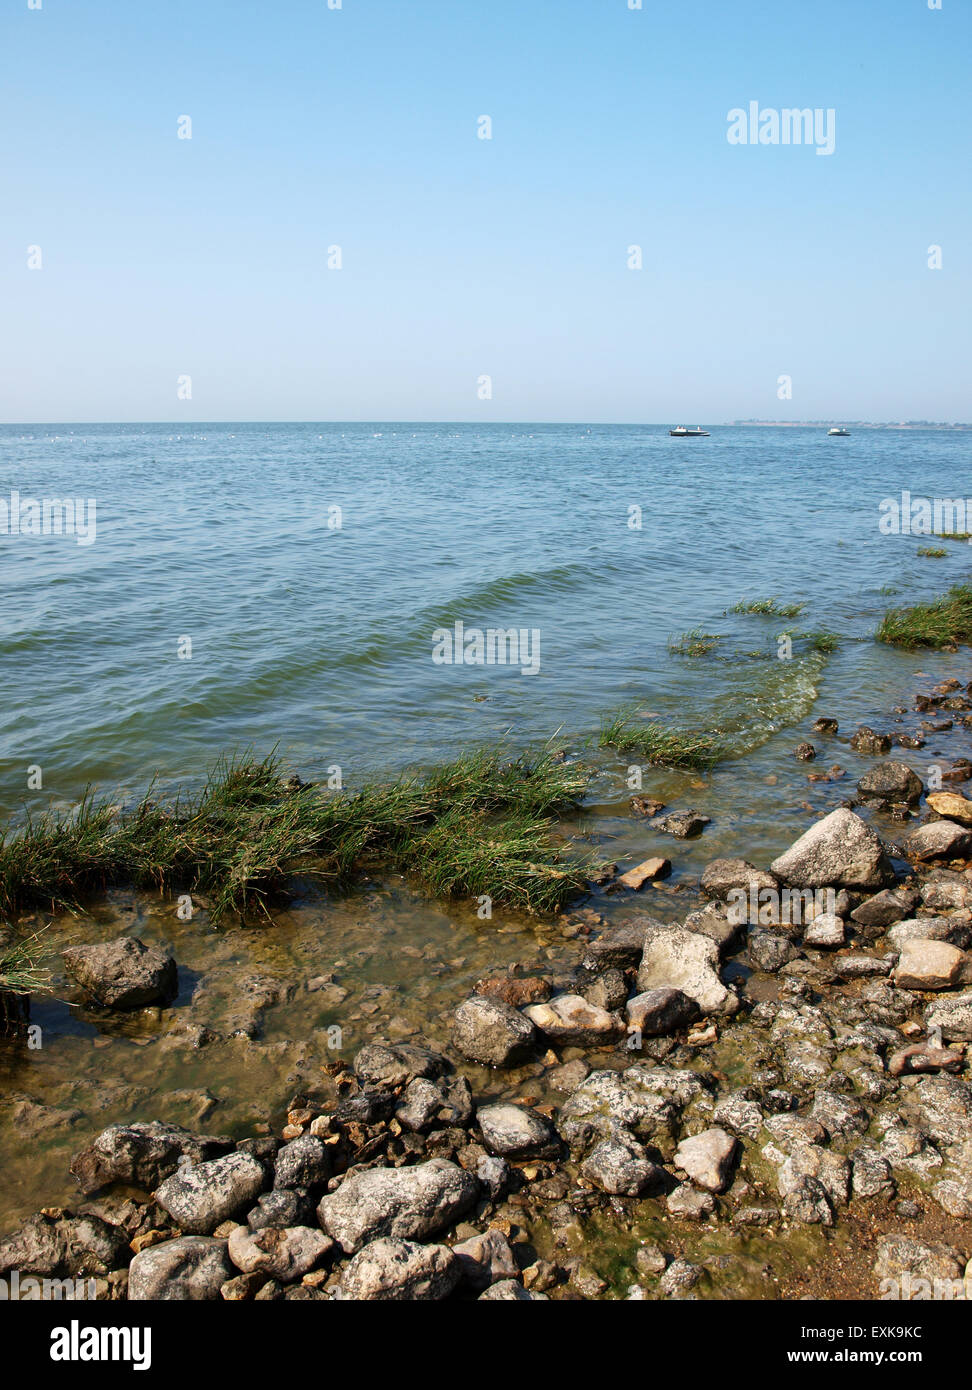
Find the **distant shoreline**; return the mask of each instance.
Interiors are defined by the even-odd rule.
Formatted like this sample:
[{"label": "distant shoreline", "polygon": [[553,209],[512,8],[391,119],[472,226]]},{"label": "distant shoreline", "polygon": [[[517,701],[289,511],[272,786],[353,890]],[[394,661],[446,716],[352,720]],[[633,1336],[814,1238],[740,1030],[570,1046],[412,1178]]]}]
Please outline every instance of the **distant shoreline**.
[{"label": "distant shoreline", "polygon": [[798,421],[763,420],[734,420],[727,423],[727,427],[751,427],[764,426],[768,427],[813,428],[832,427],[838,425],[849,428],[878,430],[883,429],[922,431],[960,431],[972,429],[971,424],[917,421],[905,422],[879,422],[836,420]]}]

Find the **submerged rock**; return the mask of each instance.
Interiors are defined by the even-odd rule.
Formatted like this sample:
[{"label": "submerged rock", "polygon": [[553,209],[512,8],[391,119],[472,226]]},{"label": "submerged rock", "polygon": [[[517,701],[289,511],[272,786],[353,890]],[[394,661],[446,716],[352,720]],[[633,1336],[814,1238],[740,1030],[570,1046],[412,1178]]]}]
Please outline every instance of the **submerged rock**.
[{"label": "submerged rock", "polygon": [[757,868],[746,860],[733,858],[721,858],[712,861],[704,868],[700,880],[700,892],[706,897],[727,901],[731,891],[741,889],[748,894],[752,893],[758,903],[760,891],[764,889],[776,891],[777,881],[773,874]]},{"label": "submerged rock", "polygon": [[541,977],[492,976],[478,981],[474,987],[477,994],[498,999],[513,1008],[520,1009],[526,1005],[545,1001],[550,998],[552,987],[549,981]]},{"label": "submerged rock", "polygon": [[889,760],[868,770],[858,781],[857,789],[862,799],[880,803],[918,803],[924,789],[920,779],[905,763]]},{"label": "submerged rock", "polygon": [[362,1048],[356,1055],[353,1062],[355,1074],[363,1084],[382,1089],[396,1089],[406,1085],[417,1077],[435,1079],[452,1070],[446,1057],[425,1047],[405,1043],[394,1045],[371,1043]]},{"label": "submerged rock", "polygon": [[175,994],[177,977],[176,966],[172,956],[133,937],[121,937],[110,943],[69,947],[62,954],[66,969],[86,993],[107,1009],[130,1010],[157,1002],[165,1002]]},{"label": "submerged rock", "polygon": [[105,1275],[125,1265],[129,1254],[127,1233],[93,1214],[72,1215],[54,1209],[31,1217],[16,1231],[0,1243],[0,1276],[18,1269],[22,1275],[73,1277]]},{"label": "submerged rock", "polygon": [[652,857],[620,875],[616,881],[619,886],[636,891],[641,889],[648,882],[669,876],[672,870],[671,860],[663,857]]},{"label": "submerged rock", "polygon": [[659,829],[678,838],[693,838],[701,834],[705,826],[710,823],[711,818],[696,811],[691,811],[671,813],[656,823]]},{"label": "submerged rock", "polygon": [[890,735],[876,732],[868,726],[861,726],[851,738],[850,745],[854,750],[867,755],[882,755],[888,753],[892,746],[892,740]]}]

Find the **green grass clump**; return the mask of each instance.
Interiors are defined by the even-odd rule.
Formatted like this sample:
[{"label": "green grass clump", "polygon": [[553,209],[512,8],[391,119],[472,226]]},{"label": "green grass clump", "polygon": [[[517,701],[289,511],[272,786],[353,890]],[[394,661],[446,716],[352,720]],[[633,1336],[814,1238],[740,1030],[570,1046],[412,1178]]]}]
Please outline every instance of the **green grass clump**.
[{"label": "green grass clump", "polygon": [[25,995],[35,992],[43,992],[49,990],[51,975],[44,963],[48,954],[41,944],[42,932],[35,932],[30,936],[18,941],[7,942],[0,947],[0,994]]},{"label": "green grass clump", "polygon": [[920,556],[934,558],[943,558],[947,556],[947,549],[943,548],[929,547],[920,547],[916,553]]},{"label": "green grass clump", "polygon": [[729,612],[736,614],[772,616],[788,619],[794,618],[800,615],[806,605],[802,603],[785,605],[779,603],[774,597],[769,599],[750,601],[742,600],[733,605]]},{"label": "green grass clump", "polygon": [[944,532],[940,533],[933,533],[936,537],[959,542],[969,542],[972,538],[972,533],[966,532]]},{"label": "green grass clump", "polygon": [[726,750],[717,738],[711,734],[676,730],[665,726],[654,720],[642,723],[634,723],[637,712],[633,710],[620,710],[602,724],[598,741],[599,748],[610,747],[622,752],[636,752],[649,763],[687,769],[708,769],[726,755]]},{"label": "green grass clump", "polygon": [[207,895],[213,921],[256,908],[266,912],[266,901],[296,871],[344,884],[365,860],[381,859],[419,877],[435,894],[487,893],[496,901],[535,910],[557,910],[576,894],[586,877],[583,864],[559,868],[560,856],[550,837],[555,817],[577,809],[588,774],[547,747],[539,755],[510,758],[502,749],[478,750],[420,777],[412,775],[338,794],[285,777],[277,758],[221,760],[196,798],[178,797],[173,805],[161,808],[148,795],[128,815],[87,793],[74,815],[49,814],[29,820],[21,834],[0,834],[0,912],[8,916],[31,902],[76,909],[84,896],[120,884],[168,892],[180,889]]},{"label": "green grass clump", "polygon": [[722,639],[721,635],[705,633],[700,626],[677,637],[669,638],[668,649],[670,654],[693,657],[702,656],[714,649]]},{"label": "green grass clump", "polygon": [[809,649],[829,654],[836,650],[839,645],[840,639],[838,635],[825,629],[814,630],[797,634],[797,640],[807,641]]},{"label": "green grass clump", "polygon": [[886,612],[876,634],[876,640],[910,650],[921,647],[940,648],[972,643],[972,585],[960,584],[952,587],[947,594],[933,602],[891,609]]}]

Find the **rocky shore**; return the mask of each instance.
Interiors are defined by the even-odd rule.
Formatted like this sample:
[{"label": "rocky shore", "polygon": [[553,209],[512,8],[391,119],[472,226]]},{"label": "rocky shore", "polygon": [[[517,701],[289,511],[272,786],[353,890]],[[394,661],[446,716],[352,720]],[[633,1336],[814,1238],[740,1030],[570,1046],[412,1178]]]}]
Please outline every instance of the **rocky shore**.
[{"label": "rocky shore", "polygon": [[[419,1042],[374,1042],[326,1068],[320,1085],[291,1096],[280,1132],[235,1139],[159,1121],[108,1126],[70,1162],[79,1203],[40,1211],[0,1244],[0,1276],[87,1280],[98,1299],[646,1299],[738,1296],[732,1266],[747,1259],[765,1296],[842,1292],[808,1266],[827,1255],[854,1266],[846,1292],[886,1298],[921,1281],[972,1291],[972,802],[959,792],[972,767],[960,760],[927,783],[893,755],[890,736],[862,729],[853,746],[875,760],[845,803],[821,818],[765,868],[729,857],[711,861],[700,876],[697,902],[677,924],[642,914],[609,926],[590,908],[563,919],[577,955],[569,972],[527,966],[481,979],[470,996],[456,999],[450,1048]],[[106,1009],[135,1009],[172,996],[176,966],[165,953],[126,937],[65,951],[65,966],[81,989]],[[972,708],[968,691],[953,680],[920,697],[916,709],[933,720]],[[617,873],[609,889],[634,894],[665,875],[669,861],[657,857]],[[807,1281],[780,1288],[771,1250],[806,1249]],[[707,817],[678,811],[664,828],[676,838],[701,834]],[[597,1252],[607,1230],[622,1231],[608,1276]],[[483,1095],[483,1071],[509,1079],[508,1095]],[[835,720],[814,726],[823,740],[837,732]],[[804,743],[796,755],[812,762],[817,749]]]}]

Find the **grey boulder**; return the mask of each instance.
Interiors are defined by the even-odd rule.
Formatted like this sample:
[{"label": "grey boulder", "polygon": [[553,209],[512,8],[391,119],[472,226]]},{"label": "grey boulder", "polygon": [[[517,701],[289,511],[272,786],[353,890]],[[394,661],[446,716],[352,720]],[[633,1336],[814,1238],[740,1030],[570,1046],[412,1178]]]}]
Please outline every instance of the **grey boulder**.
[{"label": "grey boulder", "polygon": [[222,1222],[239,1216],[251,1206],[268,1182],[264,1165],[251,1155],[235,1151],[217,1159],[181,1169],[163,1182],[154,1194],[156,1200],[185,1233],[208,1235]]},{"label": "grey boulder", "polygon": [[378,1168],[355,1172],[346,1177],[336,1191],[323,1197],[318,1207],[318,1218],[323,1229],[340,1243],[346,1253],[354,1253],[371,1241],[386,1236],[408,1240],[425,1239],[448,1226],[475,1202],[480,1189],[476,1179],[455,1164],[445,1159],[433,1159],[414,1166],[395,1169]]},{"label": "grey boulder", "polygon": [[637,979],[638,991],[645,992],[665,988],[676,989],[693,999],[702,1013],[734,1013],[738,1007],[738,998],[722,984],[718,973],[719,955],[716,943],[710,938],[677,926],[658,926],[649,928]]},{"label": "grey boulder", "polygon": [[855,813],[846,808],[839,808],[817,822],[771,864],[771,872],[788,885],[812,888],[830,886],[854,889],[877,889],[892,883],[894,875],[883,845],[875,831]]},{"label": "grey boulder", "polygon": [[152,1246],[135,1255],[129,1267],[128,1298],[134,1301],[194,1301],[219,1299],[222,1285],[234,1276],[235,1271],[229,1259],[226,1241],[206,1237],[188,1236]]},{"label": "grey boulder", "polygon": [[487,1148],[495,1155],[508,1158],[533,1156],[552,1157],[560,1151],[559,1140],[550,1122],[534,1110],[508,1102],[501,1102],[481,1107],[475,1114]]},{"label": "grey boulder", "polygon": [[474,994],[458,1007],[454,1016],[453,1041],[458,1050],[468,1058],[492,1066],[509,1066],[526,1058],[536,1037],[532,1022],[521,1013],[496,999]]},{"label": "grey boulder", "polygon": [[150,1192],[186,1162],[198,1164],[218,1157],[234,1148],[232,1139],[226,1136],[209,1136],[195,1134],[179,1126],[154,1121],[110,1126],[100,1133],[89,1147],[76,1154],[71,1161],[70,1170],[84,1193],[89,1194],[113,1182],[123,1183]]},{"label": "grey boulder", "polygon": [[334,1248],[334,1242],[318,1228],[301,1226],[280,1229],[267,1227],[255,1232],[244,1226],[238,1226],[229,1234],[228,1253],[234,1265],[245,1274],[262,1273],[283,1283],[292,1283],[312,1270],[328,1252]]},{"label": "grey boulder", "polygon": [[342,1277],[338,1297],[343,1300],[388,1301],[435,1301],[447,1297],[461,1280],[462,1268],[459,1258],[445,1245],[421,1245],[409,1240],[392,1237],[381,1237],[365,1245],[347,1266]]}]

